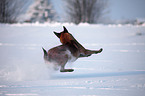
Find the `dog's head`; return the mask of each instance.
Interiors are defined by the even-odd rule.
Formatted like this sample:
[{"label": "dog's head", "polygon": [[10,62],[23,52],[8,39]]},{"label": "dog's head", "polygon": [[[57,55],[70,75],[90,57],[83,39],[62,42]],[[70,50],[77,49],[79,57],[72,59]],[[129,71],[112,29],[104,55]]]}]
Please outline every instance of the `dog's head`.
[{"label": "dog's head", "polygon": [[61,43],[64,44],[71,43],[72,40],[75,40],[73,36],[69,33],[67,29],[63,26],[63,29],[65,29],[61,32],[60,33],[54,32],[55,35],[59,38]]}]

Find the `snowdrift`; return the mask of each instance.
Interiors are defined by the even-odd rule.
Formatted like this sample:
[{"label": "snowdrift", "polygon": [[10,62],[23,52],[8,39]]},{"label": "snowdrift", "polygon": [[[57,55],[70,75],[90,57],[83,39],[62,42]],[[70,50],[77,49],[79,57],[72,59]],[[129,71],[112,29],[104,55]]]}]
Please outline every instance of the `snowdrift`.
[{"label": "snowdrift", "polygon": [[[145,59],[144,61],[145,53],[145,25],[100,25],[102,24],[94,25],[96,24],[91,25],[86,23],[77,25],[65,23],[61,24],[60,23],[48,24],[50,23],[42,24],[37,23],[31,24],[24,23],[26,24],[0,24],[0,87],[0,95],[5,96],[69,96],[129,96],[144,96],[145,84]],[[63,30],[64,25],[68,30],[85,48],[92,49],[97,49],[102,48],[104,49],[102,53],[97,55],[93,55],[88,58],[81,58],[72,64],[67,64],[67,68],[73,68],[76,70],[72,73],[61,73],[58,71],[49,70],[43,59],[43,54],[42,47],[48,50],[53,47],[57,46],[61,44],[58,38],[54,35],[53,31],[59,32]]]}]

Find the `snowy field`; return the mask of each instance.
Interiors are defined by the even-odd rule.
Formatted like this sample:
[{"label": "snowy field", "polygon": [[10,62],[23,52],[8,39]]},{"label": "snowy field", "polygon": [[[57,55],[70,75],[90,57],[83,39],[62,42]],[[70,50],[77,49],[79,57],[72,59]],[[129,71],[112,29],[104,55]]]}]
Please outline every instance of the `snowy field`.
[{"label": "snowy field", "polygon": [[[13,25],[5,24],[0,24],[0,96],[145,96],[145,25],[140,26],[130,25],[96,25],[82,24],[78,25],[68,24],[37,24],[11,24]],[[59,32],[63,30],[62,26],[66,26],[69,31],[85,48],[92,49],[97,49],[102,48],[104,49],[101,54],[93,55],[87,58],[81,58],[76,61],[72,64],[67,64],[66,68],[73,68],[76,70],[71,73],[61,73],[58,71],[54,71],[50,70],[44,62],[43,58],[43,54],[42,47],[48,50],[53,47],[60,45],[59,39],[54,35],[53,31]]]}]

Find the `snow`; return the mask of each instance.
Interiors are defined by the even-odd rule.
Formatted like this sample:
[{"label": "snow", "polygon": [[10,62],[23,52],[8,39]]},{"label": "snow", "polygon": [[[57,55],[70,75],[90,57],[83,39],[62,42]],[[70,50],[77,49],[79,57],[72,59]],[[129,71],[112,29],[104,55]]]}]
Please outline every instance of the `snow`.
[{"label": "snow", "polygon": [[[35,23],[30,24],[24,23],[26,24],[0,24],[0,87],[0,96],[144,96],[145,92],[145,42],[145,25],[102,25],[100,24],[96,25],[94,24],[92,25],[85,23],[77,25],[65,23],[61,24],[59,23],[51,24],[47,23],[43,24]],[[54,35],[53,31],[59,32],[63,30],[62,26],[65,26],[69,31],[85,48],[90,49],[97,49],[102,48],[104,49],[102,53],[97,55],[93,55],[89,57],[85,58],[81,58],[71,64],[67,64],[66,68],[74,68],[75,71],[71,73],[61,73],[57,71],[50,70],[46,64],[44,64],[42,46],[47,50],[60,44],[59,39]],[[137,34],[140,33],[140,35]]]}]

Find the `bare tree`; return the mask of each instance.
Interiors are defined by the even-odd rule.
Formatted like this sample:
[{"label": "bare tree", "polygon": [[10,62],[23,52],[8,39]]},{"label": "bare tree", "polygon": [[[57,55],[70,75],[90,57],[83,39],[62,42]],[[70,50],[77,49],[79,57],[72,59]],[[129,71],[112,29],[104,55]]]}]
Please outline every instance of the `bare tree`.
[{"label": "bare tree", "polygon": [[105,2],[107,1],[101,0],[66,0],[67,6],[66,11],[68,18],[69,16],[70,21],[75,23],[78,24],[81,22],[96,23],[97,23],[99,19],[103,14],[103,12],[107,3]]},{"label": "bare tree", "polygon": [[26,2],[25,0],[0,0],[0,22],[3,23],[13,23],[17,22],[17,17],[19,16],[23,9],[23,5],[25,1]]}]

